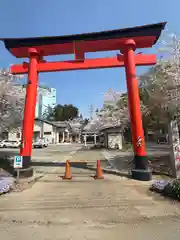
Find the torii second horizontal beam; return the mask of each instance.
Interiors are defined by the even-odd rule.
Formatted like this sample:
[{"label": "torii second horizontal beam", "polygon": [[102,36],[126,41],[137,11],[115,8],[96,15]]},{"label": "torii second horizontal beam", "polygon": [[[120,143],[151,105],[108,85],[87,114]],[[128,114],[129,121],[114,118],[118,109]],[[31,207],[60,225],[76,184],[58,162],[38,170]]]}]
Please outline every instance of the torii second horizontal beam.
[{"label": "torii second horizontal beam", "polygon": [[[118,55],[115,57],[100,58],[94,59],[75,60],[69,61],[49,62],[44,61],[40,61],[37,66],[37,71],[40,72],[55,72],[60,71],[81,70],[95,69],[106,68],[111,68],[124,67],[124,56],[122,55]],[[143,66],[152,65],[156,64],[156,55],[148,55],[138,54],[136,55],[135,56],[135,60],[136,66]],[[24,62],[26,63],[12,65],[10,68],[10,72],[15,75],[18,74],[24,74],[28,73],[28,69],[29,63]]]}]

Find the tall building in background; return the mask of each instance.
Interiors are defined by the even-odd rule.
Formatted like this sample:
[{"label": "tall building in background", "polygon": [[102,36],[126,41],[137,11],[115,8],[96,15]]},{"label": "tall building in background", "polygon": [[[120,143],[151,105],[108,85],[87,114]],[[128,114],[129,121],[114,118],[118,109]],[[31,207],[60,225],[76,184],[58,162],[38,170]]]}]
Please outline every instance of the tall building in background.
[{"label": "tall building in background", "polygon": [[56,89],[54,88],[50,88],[42,87],[42,86],[38,88],[37,100],[36,105],[36,118],[42,118],[48,113],[49,109],[53,109],[56,105]]},{"label": "tall building in background", "polygon": [[[48,111],[49,109],[53,109],[56,105],[56,90],[55,88],[51,88],[44,86],[39,86],[38,89],[36,102],[36,106],[35,117],[38,118],[43,118]],[[16,84],[16,86],[20,91],[19,90],[20,97],[22,98],[22,102],[25,98],[26,92],[26,84],[19,84],[20,83]]]}]

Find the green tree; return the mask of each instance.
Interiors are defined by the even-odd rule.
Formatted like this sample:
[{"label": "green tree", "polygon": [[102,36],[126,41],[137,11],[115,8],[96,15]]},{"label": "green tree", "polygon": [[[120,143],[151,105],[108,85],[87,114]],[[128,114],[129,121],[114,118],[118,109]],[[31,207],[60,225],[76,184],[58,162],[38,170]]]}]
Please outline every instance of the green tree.
[{"label": "green tree", "polygon": [[48,120],[62,121],[71,120],[77,117],[78,117],[78,108],[71,104],[66,104],[64,105],[58,104],[47,117]]}]

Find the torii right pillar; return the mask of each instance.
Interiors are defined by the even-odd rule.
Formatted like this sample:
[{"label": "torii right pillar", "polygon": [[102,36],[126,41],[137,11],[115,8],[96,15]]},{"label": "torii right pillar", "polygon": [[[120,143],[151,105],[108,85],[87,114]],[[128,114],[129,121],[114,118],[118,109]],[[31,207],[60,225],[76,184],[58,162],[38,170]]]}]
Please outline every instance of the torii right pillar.
[{"label": "torii right pillar", "polygon": [[134,40],[130,39],[128,39],[125,43],[123,50],[125,67],[126,73],[127,86],[128,98],[128,103],[131,122],[132,140],[134,152],[134,162],[132,170],[132,178],[138,180],[144,181],[148,181],[152,179],[152,173],[149,167],[147,154],[145,144],[144,131],[142,121],[141,109],[140,104],[139,90],[138,81],[136,75],[135,54],[134,52],[136,48],[136,44]]}]

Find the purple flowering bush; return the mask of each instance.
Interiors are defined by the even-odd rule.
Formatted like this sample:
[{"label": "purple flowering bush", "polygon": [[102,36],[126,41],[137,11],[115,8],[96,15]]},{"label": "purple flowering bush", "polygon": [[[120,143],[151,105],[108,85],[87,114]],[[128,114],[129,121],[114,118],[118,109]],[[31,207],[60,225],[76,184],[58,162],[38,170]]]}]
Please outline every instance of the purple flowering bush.
[{"label": "purple flowering bush", "polygon": [[157,180],[153,182],[152,185],[151,189],[157,191],[158,192],[162,192],[166,186],[170,183],[170,181],[164,180]]},{"label": "purple flowering bush", "polygon": [[4,157],[0,157],[0,195],[10,191],[13,187],[15,179],[12,177],[13,173],[13,156],[2,156]]},{"label": "purple flowering bush", "polygon": [[1,177],[0,180],[0,194],[3,194],[8,192],[12,190],[14,183],[14,178],[10,177]]},{"label": "purple flowering bush", "polygon": [[165,196],[168,196],[172,198],[176,199],[180,201],[180,180],[178,179],[174,180],[172,180],[170,181],[166,180],[154,181],[152,185],[151,190],[154,191],[158,192]]}]

